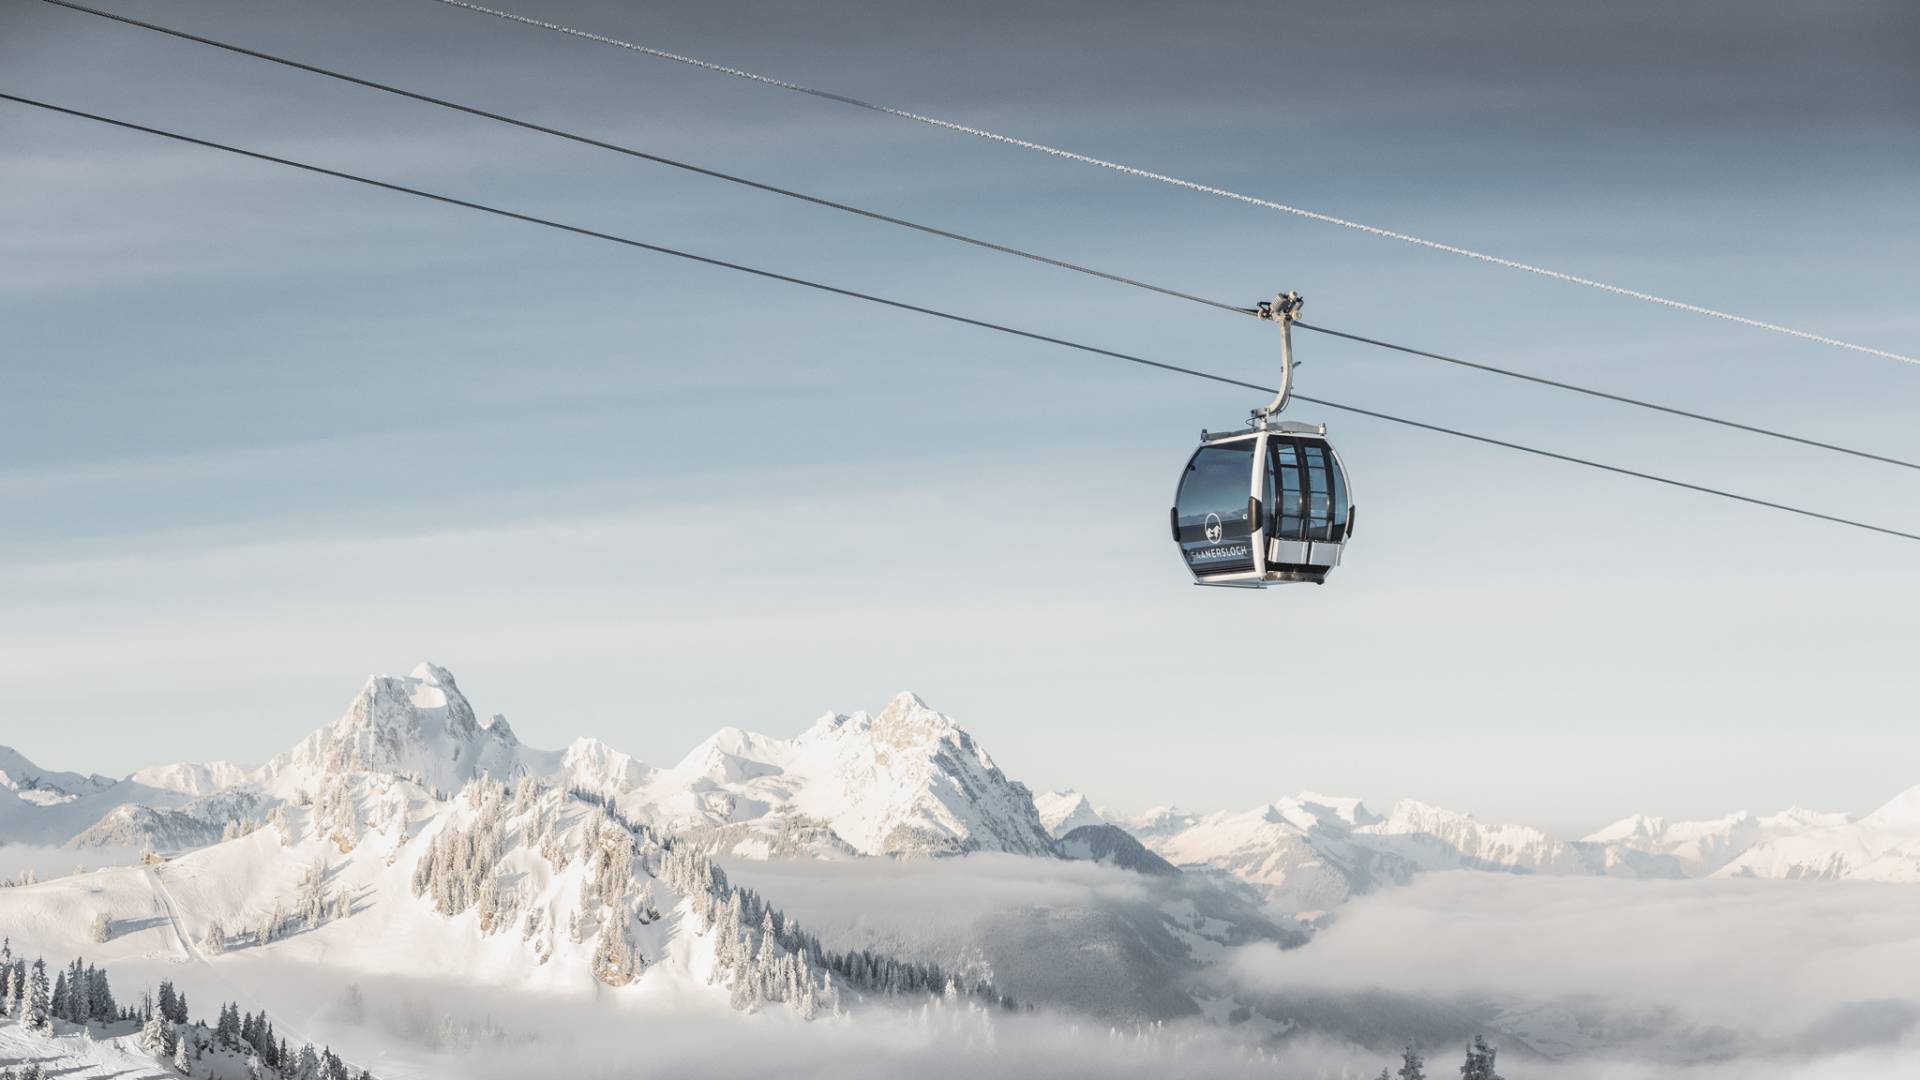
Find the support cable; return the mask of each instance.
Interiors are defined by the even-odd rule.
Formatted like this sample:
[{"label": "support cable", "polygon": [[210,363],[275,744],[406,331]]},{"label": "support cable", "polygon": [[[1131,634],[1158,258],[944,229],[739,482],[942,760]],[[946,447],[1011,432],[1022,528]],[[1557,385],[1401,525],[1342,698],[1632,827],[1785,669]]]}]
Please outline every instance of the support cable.
[{"label": "support cable", "polygon": [[[327,68],[65,0],[43,0],[49,4],[308,73],[684,171],[985,249],[1065,270],[1242,315],[1258,315],[1255,310],[1006,245],[641,150]],[[1733,429],[1920,471],[1920,463],[1852,448],[1473,361],[1461,359],[1317,325],[1295,321],[1300,328],[1411,355]]]},{"label": "support cable", "polygon": [[794,92],[1116,172],[1417,246],[1665,307],[1903,363],[1920,365],[1920,357],[1902,354],[1649,293],[1360,222],[1084,154],[760,74],[462,0],[432,0],[437,3],[591,41]]},{"label": "support cable", "polygon": [[[949,321],[1233,386],[1274,394],[1273,388],[1193,368],[1180,366],[1019,328],[711,257],[287,158],[277,156],[0,91],[1,100],[333,178],[704,264]],[[1920,542],[1920,535],[1622,467],[1305,395],[1293,395],[1297,399],[1344,412],[1644,480],[1815,519]]]}]

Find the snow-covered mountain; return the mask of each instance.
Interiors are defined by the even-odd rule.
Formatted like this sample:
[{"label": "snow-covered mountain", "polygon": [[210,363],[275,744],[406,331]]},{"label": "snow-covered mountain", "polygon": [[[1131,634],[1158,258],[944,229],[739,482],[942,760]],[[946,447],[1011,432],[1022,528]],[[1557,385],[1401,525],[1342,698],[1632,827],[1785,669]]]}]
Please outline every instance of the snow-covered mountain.
[{"label": "snow-covered mountain", "polygon": [[1097,809],[1085,795],[1073,790],[1042,793],[1034,798],[1035,806],[1043,823],[1053,836],[1062,837],[1081,827],[1115,824],[1107,816]]},{"label": "snow-covered mountain", "polygon": [[1244,812],[1197,815],[1171,808],[1157,808],[1126,824],[1148,847],[1177,865],[1209,868],[1261,887],[1279,908],[1309,916],[1332,909],[1347,898],[1425,871],[1462,870],[1551,874],[1593,874],[1646,879],[1715,876],[1920,882],[1920,790],[1917,786],[1865,817],[1793,809],[1767,817],[1743,813],[1705,822],[1669,822],[1644,815],[1627,818],[1576,841],[1563,841],[1530,826],[1483,823],[1474,817],[1408,800],[1397,801],[1384,817],[1353,800],[1305,793]]},{"label": "snow-covered mountain", "polygon": [[[593,799],[524,775],[512,786],[483,776],[450,795],[395,774],[348,767],[332,771],[304,805],[279,805],[268,824],[154,865],[116,867],[0,890],[0,926],[14,951],[86,956],[124,975],[170,978],[206,1005],[238,991],[276,1013],[291,1037],[342,996],[358,1001],[363,981],[439,987],[442,994],[487,988],[560,1002],[586,997],[632,1008],[662,1005],[708,1011],[776,1011],[806,1019],[894,1001],[1005,1004],[991,987],[976,978],[877,952],[834,952],[788,918],[770,898],[729,883],[723,871],[692,847],[626,821]],[[380,1031],[334,1029],[334,1042],[377,1056]],[[517,1038],[541,1037],[538,1021],[508,1021]]]},{"label": "snow-covered mountain", "polygon": [[1157,809],[1129,824],[1147,847],[1177,866],[1211,869],[1260,888],[1277,909],[1310,917],[1333,909],[1353,895],[1386,885],[1406,882],[1420,865],[1394,851],[1380,851],[1355,839],[1355,829],[1381,821],[1356,800],[1304,794],[1245,811],[1196,815],[1170,808]]},{"label": "snow-covered mountain", "polygon": [[[345,775],[402,776],[440,793],[457,790],[482,775],[509,782],[522,777],[600,798],[629,820],[670,832],[709,851],[744,857],[950,855],[983,850],[1050,857],[1063,854],[1061,839],[1083,829],[1120,825],[1163,860],[1256,887],[1280,910],[1307,916],[1330,911],[1350,897],[1430,871],[1461,870],[1654,878],[1715,875],[1920,881],[1920,787],[1864,818],[1797,810],[1689,823],[1638,815],[1573,841],[1525,825],[1499,824],[1405,799],[1381,816],[1352,798],[1304,792],[1242,812],[1198,814],[1165,807],[1122,821],[1071,789],[1038,796],[1004,774],[967,731],[911,693],[900,694],[877,713],[829,713],[790,738],[722,728],[669,767],[654,766],[590,737],[553,752],[522,745],[503,716],[482,719],[446,669],[423,662],[406,677],[371,677],[341,715],[259,769],[224,762],[146,768],[124,779],[43,769],[14,751],[0,747],[0,840],[187,850],[257,823],[277,806],[305,804]],[[1111,858],[1111,836],[1098,845]]]},{"label": "snow-covered mountain", "polygon": [[44,806],[70,802],[87,795],[95,794],[113,787],[116,781],[104,776],[44,770],[10,747],[0,746],[0,788],[10,792],[24,802]]},{"label": "snow-covered mountain", "polygon": [[[155,811],[168,811],[185,807],[195,801],[191,794],[149,786],[132,778],[117,781],[103,776],[43,770],[14,749],[0,745],[0,769],[7,779],[0,786],[0,842],[54,845],[69,843],[125,808],[143,808]],[[212,836],[218,836],[225,819],[213,822]],[[204,809],[214,811],[222,808],[210,803]]]},{"label": "snow-covered mountain", "polygon": [[[879,713],[828,714],[790,741],[727,728],[697,747],[672,769],[657,773],[617,801],[624,812],[675,830],[760,821],[786,828],[798,819],[823,825],[852,850],[865,855],[958,854],[977,850],[1030,855],[1055,855],[1052,837],[1040,818],[1028,788],[1007,778],[969,733],[911,693],[901,693]],[[747,854],[754,844],[735,842],[733,850]]]},{"label": "snow-covered mountain", "polygon": [[1261,887],[1275,906],[1308,917],[1332,910],[1348,898],[1386,885],[1406,883],[1417,872],[1447,870],[1658,877],[1682,877],[1679,865],[1662,854],[1588,841],[1565,842],[1530,826],[1482,823],[1473,817],[1410,800],[1398,800],[1384,817],[1373,812],[1356,799],[1306,793],[1243,812],[1196,816],[1169,808],[1156,809],[1131,824],[1148,847],[1178,865],[1208,867]]},{"label": "snow-covered mountain", "polygon": [[407,777],[431,788],[449,792],[484,774],[509,781],[530,771],[549,773],[559,764],[557,755],[530,754],[520,744],[501,715],[480,721],[447,669],[423,662],[406,677],[372,677],[339,719],[311,734],[291,750],[276,757],[247,780],[284,799],[342,773],[367,772]]},{"label": "snow-covered mountain", "polygon": [[1759,816],[1743,811],[1714,820],[1670,822],[1657,816],[1634,815],[1599,830],[1585,838],[1588,842],[1669,857],[1690,877],[1714,874],[1747,851],[1764,841],[1822,830],[1847,823],[1847,814],[1814,812],[1795,807],[1776,815]]},{"label": "snow-covered mountain", "polygon": [[[43,771],[12,751],[4,761],[22,790],[40,793],[28,804],[0,805],[0,836],[85,845],[119,844],[177,851],[219,838],[230,821],[253,818],[280,803],[301,803],[342,775],[364,774],[407,777],[432,790],[452,791],[482,775],[508,781],[524,776],[601,796],[632,820],[690,834],[708,847],[763,857],[782,853],[902,855],[995,851],[1039,855],[1057,854],[1026,786],[1008,779],[968,732],[909,692],[899,695],[878,713],[828,714],[790,740],[723,728],[670,768],[652,767],[595,739],[581,738],[560,752],[522,745],[503,716],[481,719],[446,669],[423,662],[406,677],[371,677],[340,717],[255,771],[229,763],[169,765],[142,770],[125,781]],[[207,796],[242,792],[252,798],[243,804]]]},{"label": "snow-covered mountain", "polygon": [[175,792],[195,797],[208,795],[246,784],[256,767],[229,761],[213,761],[205,763],[178,763],[147,767],[136,771],[127,778],[131,782],[155,789]]},{"label": "snow-covered mountain", "polygon": [[1878,809],[1861,817],[1793,808],[1774,815],[1755,815],[1744,811],[1709,821],[1675,822],[1639,814],[1595,832],[1588,840],[1617,848],[1669,857],[1689,876],[1755,877],[1777,879],[1838,879],[1889,882],[1920,882],[1920,786],[1900,794]]},{"label": "snow-covered mountain", "polygon": [[[1689,823],[1634,816],[1577,841],[1403,799],[1379,814],[1357,799],[1305,792],[1240,812],[1194,813],[1167,806],[1124,820],[1074,790],[1038,796],[1005,774],[969,732],[910,693],[874,713],[829,713],[787,738],[725,727],[664,768],[587,737],[554,751],[524,746],[502,716],[483,720],[445,669],[423,663],[405,677],[372,677],[339,716],[263,766],[183,763],[144,769],[122,780],[42,769],[13,750],[0,752],[0,840],[155,850],[155,862],[0,890],[0,929],[41,949],[130,965],[179,964],[210,995],[246,977],[277,1013],[304,1017],[320,1008],[281,964],[336,980],[441,980],[517,993],[738,1009],[829,1010],[838,993],[879,1002],[958,984],[1122,1024],[1205,1017],[1270,1038],[1290,1029],[1339,1030],[1318,1002],[1246,997],[1230,959],[1248,945],[1295,947],[1342,919],[1346,900],[1439,871],[1568,876],[1821,878],[1920,883],[1920,787],[1861,817],[1800,811]],[[804,932],[782,913],[781,891],[823,925]],[[727,882],[764,880],[765,895]]]}]

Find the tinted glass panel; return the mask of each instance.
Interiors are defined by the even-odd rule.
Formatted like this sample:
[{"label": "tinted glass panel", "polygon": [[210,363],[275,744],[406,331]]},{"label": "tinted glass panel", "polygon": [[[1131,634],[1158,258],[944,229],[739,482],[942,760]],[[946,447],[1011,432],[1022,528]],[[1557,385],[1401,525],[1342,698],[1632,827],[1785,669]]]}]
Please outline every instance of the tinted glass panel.
[{"label": "tinted glass panel", "polygon": [[1322,446],[1306,445],[1302,450],[1306,468],[1308,507],[1307,531],[1310,539],[1326,539],[1330,525],[1331,497],[1326,455]]},{"label": "tinted glass panel", "polygon": [[1274,505],[1273,537],[1280,539],[1301,539],[1304,522],[1304,482],[1298,449],[1293,442],[1270,436],[1269,470],[1276,484],[1277,501]]},{"label": "tinted glass panel", "polygon": [[1250,569],[1253,564],[1250,538],[1252,527],[1248,514],[1253,475],[1254,443],[1250,442],[1200,448],[1187,466],[1176,499],[1176,522],[1181,546],[1195,573],[1216,573]]}]

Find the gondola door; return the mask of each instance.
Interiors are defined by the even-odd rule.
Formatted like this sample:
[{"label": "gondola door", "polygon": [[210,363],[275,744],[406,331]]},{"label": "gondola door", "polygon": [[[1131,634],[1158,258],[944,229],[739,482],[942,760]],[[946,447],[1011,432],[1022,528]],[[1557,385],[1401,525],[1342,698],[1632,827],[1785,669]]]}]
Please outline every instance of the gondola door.
[{"label": "gondola door", "polygon": [[1173,515],[1173,531],[1191,572],[1200,580],[1254,574],[1266,562],[1256,545],[1263,540],[1258,497],[1264,475],[1260,453],[1264,435],[1201,446],[1190,459],[1177,492]]}]

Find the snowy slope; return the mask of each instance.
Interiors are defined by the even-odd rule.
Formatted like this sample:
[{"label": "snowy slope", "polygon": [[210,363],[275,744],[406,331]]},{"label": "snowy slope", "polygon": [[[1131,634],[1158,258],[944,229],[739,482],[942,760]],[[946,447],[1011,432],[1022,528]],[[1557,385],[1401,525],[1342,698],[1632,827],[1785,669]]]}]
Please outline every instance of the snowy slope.
[{"label": "snowy slope", "polygon": [[[860,971],[840,970],[771,905],[734,887],[706,860],[557,787],[477,781],[449,799],[391,774],[339,773],[304,807],[281,807],[269,825],[152,867],[119,867],[0,890],[0,923],[17,951],[88,959],[149,982],[169,977],[201,1003],[232,998],[265,1005],[296,1038],[301,1027],[358,980],[385,978],[537,995],[547,1001],[590,998],[632,1009],[774,1010],[805,1017],[896,994],[924,996],[947,985],[943,974],[892,968],[886,956],[862,958]],[[354,1046],[354,1032],[328,1031],[325,1037],[350,1057],[375,1045]],[[113,922],[107,942],[90,941],[86,927],[101,913]]]},{"label": "snowy slope", "polygon": [[217,842],[221,839],[225,826],[184,812],[130,804],[116,808],[68,843],[72,847],[123,847],[138,851],[151,849],[157,852],[176,852],[189,850]]},{"label": "snowy slope", "polygon": [[9,1065],[33,1063],[60,1080],[122,1080],[126,1078],[156,1078],[174,1075],[172,1068],[138,1045],[137,1024],[130,1021],[104,1027],[98,1025],[80,1026],[58,1021],[47,1031],[29,1031],[13,1020],[0,1019],[0,1062]]}]

